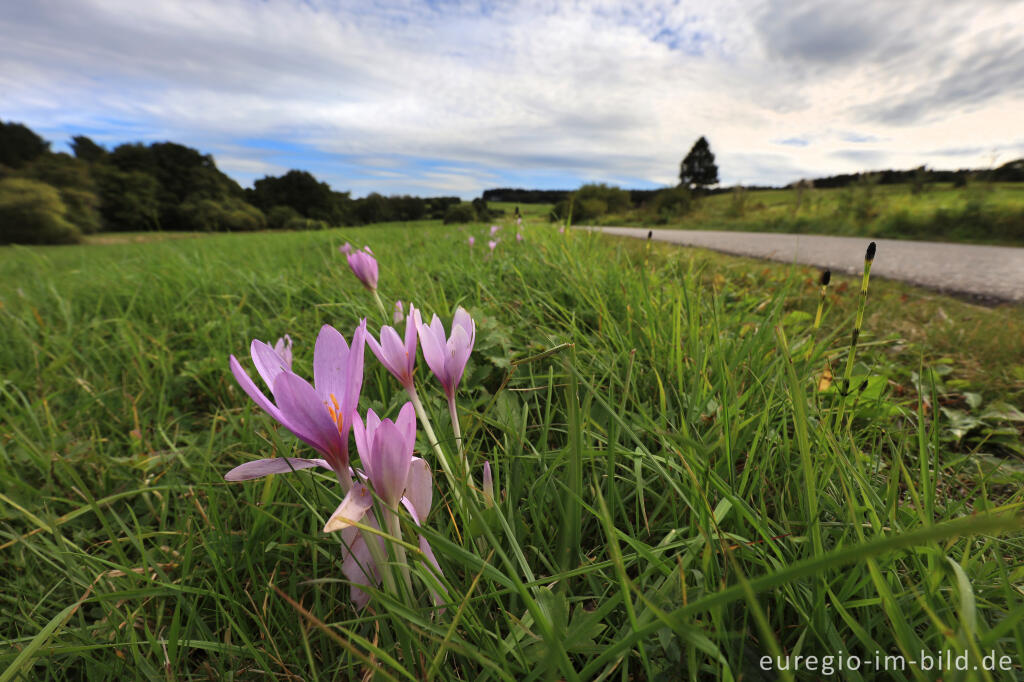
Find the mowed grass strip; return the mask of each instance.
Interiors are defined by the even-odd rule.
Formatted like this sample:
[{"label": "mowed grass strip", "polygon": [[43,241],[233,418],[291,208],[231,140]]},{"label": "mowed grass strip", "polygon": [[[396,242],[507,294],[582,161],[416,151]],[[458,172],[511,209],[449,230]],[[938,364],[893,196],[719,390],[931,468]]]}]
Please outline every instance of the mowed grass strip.
[{"label": "mowed grass strip", "polygon": [[[382,679],[751,679],[763,655],[903,654],[950,649],[1010,656],[1019,675],[1024,642],[1020,519],[1024,365],[1020,309],[978,307],[889,282],[872,281],[843,421],[835,423],[859,289],[854,279],[832,278],[819,331],[812,329],[820,282],[816,271],[578,233],[564,234],[528,213],[521,244],[506,214],[493,255],[486,247],[489,226],[392,225],[309,233],[222,235],[150,242],[0,250],[0,573],[0,667],[6,679],[360,678],[374,669]],[[474,523],[455,526],[443,477],[437,476],[433,512],[422,530],[438,557],[451,600],[445,611],[432,610],[426,590],[411,607],[393,595],[379,593],[365,612],[354,611],[339,563],[339,539],[320,530],[340,499],[330,477],[308,471],[244,484],[225,484],[222,474],[242,461],[275,455],[310,456],[310,451],[253,406],[229,375],[227,354],[246,360],[250,339],[294,338],[296,371],[310,377],[313,340],[324,322],[348,335],[363,316],[375,331],[384,322],[336,249],[344,241],[370,245],[379,258],[384,303],[399,299],[446,319],[462,304],[477,320],[477,343],[458,398],[466,450],[478,483],[484,459],[494,468],[497,506],[471,509]],[[369,353],[361,407],[394,417],[405,396]],[[452,441],[445,403],[421,360],[416,376],[439,438]],[[926,679],[928,674],[908,668],[894,679]],[[422,433],[417,451],[431,458]]]}]

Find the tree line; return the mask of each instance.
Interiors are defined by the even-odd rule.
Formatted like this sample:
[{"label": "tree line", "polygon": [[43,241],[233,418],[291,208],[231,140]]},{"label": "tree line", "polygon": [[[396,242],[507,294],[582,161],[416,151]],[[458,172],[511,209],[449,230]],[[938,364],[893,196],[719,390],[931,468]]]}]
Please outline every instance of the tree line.
[{"label": "tree line", "polygon": [[[266,229],[296,230],[427,219],[462,218],[455,209],[460,206],[460,197],[385,196],[376,193],[354,200],[349,193],[336,191],[304,170],[291,170],[279,177],[268,176],[254,182],[253,188],[244,188],[217,168],[212,156],[173,142],[122,144],[108,150],[85,135],[73,136],[70,146],[73,154],[51,152],[50,144],[24,124],[0,121],[0,243],[74,243],[83,235],[104,231],[180,230],[185,231],[246,231]],[[494,214],[484,205],[467,205],[471,219],[487,219]]]}]

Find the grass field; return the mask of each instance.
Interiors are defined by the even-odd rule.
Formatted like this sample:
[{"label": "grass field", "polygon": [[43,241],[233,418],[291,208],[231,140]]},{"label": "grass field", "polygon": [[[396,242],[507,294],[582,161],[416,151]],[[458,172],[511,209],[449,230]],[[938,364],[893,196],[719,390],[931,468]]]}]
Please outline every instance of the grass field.
[{"label": "grass field", "polygon": [[[1005,680],[1024,672],[1024,546],[1022,506],[1024,402],[1024,318],[1017,307],[982,308],[893,283],[872,280],[849,382],[844,379],[862,280],[835,277],[824,296],[823,322],[813,327],[820,294],[817,271],[557,230],[528,214],[524,242],[516,242],[508,215],[493,254],[486,247],[488,225],[453,230],[426,223],[319,232],[233,235],[64,247],[0,249],[0,573],[0,682],[16,679],[349,679],[590,680],[819,679],[824,672],[764,670],[763,656],[906,656],[946,650],[1010,667],[943,678]],[[402,516],[413,589],[375,590],[366,610],[355,609],[341,565],[340,534],[321,531],[342,496],[333,476],[311,470],[228,484],[223,474],[245,461],[272,456],[314,457],[313,451],[252,404],[227,369],[233,352],[251,372],[249,342],[292,336],[297,374],[311,378],[314,338],[330,322],[348,339],[363,316],[376,333],[382,316],[336,250],[344,241],[371,245],[379,261],[381,299],[410,301],[448,323],[459,305],[476,321],[476,344],[457,399],[472,482],[448,483],[421,428],[417,450],[434,472],[433,510],[420,528],[443,570],[444,609],[435,609],[409,514]],[[406,398],[397,382],[368,351],[360,408],[394,418]],[[415,380],[443,447],[453,451],[454,434],[438,384],[419,357]],[[883,676],[897,680],[934,680],[936,673],[908,664]],[[493,467],[496,505],[490,508],[479,492],[484,460]],[[842,679],[876,679],[874,672],[844,669]],[[402,570],[384,573],[401,586]]]},{"label": "grass field", "polygon": [[[919,194],[912,193],[910,185],[857,185],[847,188],[760,190],[721,193],[699,199],[690,213],[682,217],[658,215],[649,209],[637,209],[624,214],[609,214],[588,222],[601,225],[674,227],[682,229],[737,230],[743,231],[845,235],[879,238],[932,240],[1024,246],[1024,183],[975,183],[962,188],[937,183],[929,185]],[[524,205],[520,207],[524,214],[547,218],[553,205]],[[515,205],[511,203],[495,203],[491,205],[511,212]]]}]

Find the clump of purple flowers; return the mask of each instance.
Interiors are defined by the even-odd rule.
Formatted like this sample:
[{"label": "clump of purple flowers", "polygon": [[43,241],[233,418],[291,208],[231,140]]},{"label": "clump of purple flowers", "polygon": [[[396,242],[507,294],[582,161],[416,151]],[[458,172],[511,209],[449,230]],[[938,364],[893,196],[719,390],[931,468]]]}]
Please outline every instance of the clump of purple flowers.
[{"label": "clump of purple flowers", "polygon": [[[354,329],[350,343],[331,325],[323,325],[314,344],[312,384],[292,370],[292,338],[286,334],[273,346],[255,339],[249,347],[253,365],[270,395],[260,388],[233,354],[229,359],[230,369],[243,390],[259,407],[323,457],[319,458],[277,457],[246,462],[225,474],[226,481],[241,481],[312,468],[334,471],[344,497],[325,524],[324,532],[340,532],[343,546],[342,571],[352,584],[352,600],[359,609],[371,599],[368,589],[382,584],[389,590],[396,590],[395,578],[388,566],[387,553],[390,548],[407,588],[406,594],[412,594],[411,576],[402,537],[401,515],[406,512],[417,527],[429,520],[434,480],[427,459],[415,456],[417,427],[421,426],[448,482],[457,509],[468,488],[469,466],[464,453],[455,397],[475,342],[475,325],[469,313],[461,307],[455,313],[449,335],[437,314],[425,325],[420,311],[410,303],[406,314],[400,301],[394,305],[393,324],[405,323],[403,337],[391,326],[382,326],[378,339],[368,333],[365,318]],[[371,409],[362,418],[358,408],[364,373],[365,345],[410,396],[394,419],[380,417]],[[458,459],[450,458],[439,443],[418,394],[414,378],[417,345],[446,397],[458,448]],[[347,243],[341,249],[354,273],[384,309],[377,292],[378,274],[376,259],[368,247],[355,252]],[[443,575],[429,543],[417,532],[420,556],[437,579]],[[484,503],[494,504],[489,465],[485,467]],[[429,587],[436,605],[442,603],[440,580]],[[354,436],[359,465],[350,462],[349,434]]]}]

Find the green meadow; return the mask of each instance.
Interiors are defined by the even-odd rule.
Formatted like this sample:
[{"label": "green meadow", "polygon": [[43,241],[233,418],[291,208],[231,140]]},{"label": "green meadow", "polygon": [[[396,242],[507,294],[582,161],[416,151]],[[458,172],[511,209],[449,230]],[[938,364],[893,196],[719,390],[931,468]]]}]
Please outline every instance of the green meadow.
[{"label": "green meadow", "polygon": [[[486,223],[455,229],[433,222],[307,232],[197,235],[165,240],[151,233],[94,237],[86,246],[0,248],[0,681],[49,679],[516,680],[686,680],[821,679],[826,657],[840,679],[934,680],[922,652],[965,654],[975,668],[942,679],[1008,680],[1024,672],[1024,412],[1024,318],[1014,306],[985,308],[872,278],[855,349],[850,343],[861,300],[861,278],[834,277],[822,296],[818,271],[576,232],[559,234],[540,211],[526,205],[525,241],[517,242],[509,210],[492,254]],[[476,321],[476,344],[456,398],[471,478],[456,490],[443,475],[421,429],[416,450],[434,471],[433,511],[418,530],[430,543],[443,573],[439,584],[422,560],[408,513],[401,518],[411,563],[411,590],[374,589],[368,607],[356,610],[341,566],[341,535],[321,530],[342,497],[334,476],[315,469],[234,484],[222,480],[228,469],[260,457],[317,455],[253,404],[230,375],[227,356],[235,354],[253,377],[249,341],[292,336],[297,374],[312,378],[313,343],[322,324],[334,325],[347,339],[364,316],[375,334],[386,321],[336,249],[344,242],[371,246],[380,264],[380,298],[406,301],[450,324],[455,307],[464,306]],[[813,189],[794,212],[792,192],[749,193],[747,213],[727,225],[759,230],[776,216],[826,225],[833,193]],[[369,351],[359,409],[394,418],[407,397]],[[453,448],[454,435],[443,394],[420,356],[414,376],[440,441]],[[709,196],[681,226],[722,226],[730,195]],[[955,192],[936,189],[902,210],[934,215]],[[479,495],[484,461],[494,469],[495,506]],[[885,674],[849,665],[849,656],[893,661]],[[989,202],[1020,202],[1020,189],[999,187]],[[440,609],[429,598],[432,585],[446,593]],[[886,199],[890,207],[910,202],[905,192]]]}]

